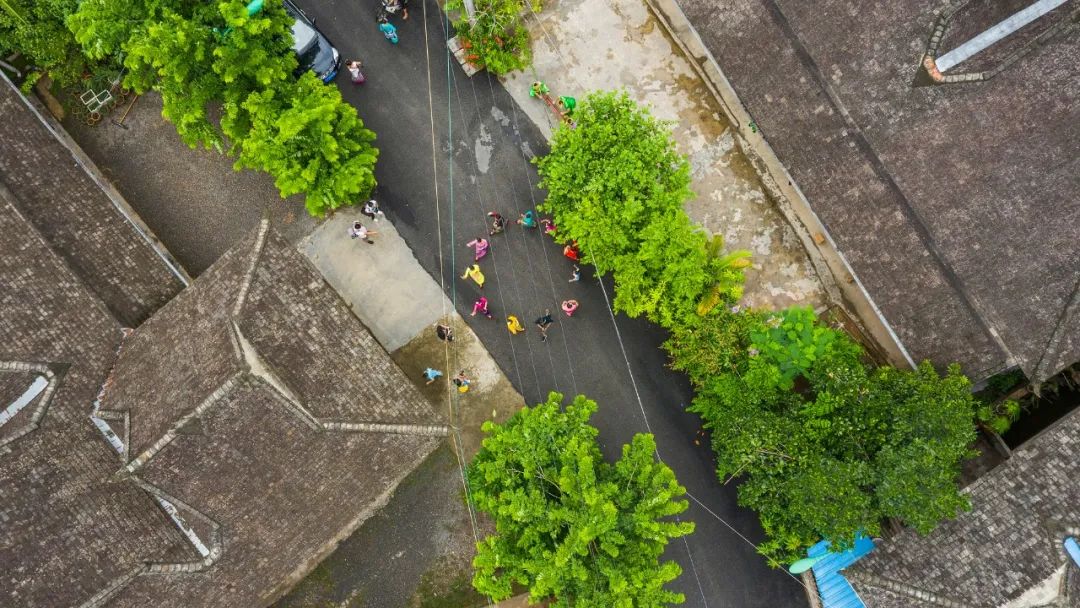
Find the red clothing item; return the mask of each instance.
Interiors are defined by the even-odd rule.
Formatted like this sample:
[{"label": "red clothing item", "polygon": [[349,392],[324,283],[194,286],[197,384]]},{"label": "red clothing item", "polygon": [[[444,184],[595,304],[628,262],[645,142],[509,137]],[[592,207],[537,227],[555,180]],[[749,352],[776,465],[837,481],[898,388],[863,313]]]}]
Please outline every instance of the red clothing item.
[{"label": "red clothing item", "polygon": [[565,245],[563,252],[564,256],[571,260],[575,262],[579,261],[580,253],[576,246],[577,245]]}]

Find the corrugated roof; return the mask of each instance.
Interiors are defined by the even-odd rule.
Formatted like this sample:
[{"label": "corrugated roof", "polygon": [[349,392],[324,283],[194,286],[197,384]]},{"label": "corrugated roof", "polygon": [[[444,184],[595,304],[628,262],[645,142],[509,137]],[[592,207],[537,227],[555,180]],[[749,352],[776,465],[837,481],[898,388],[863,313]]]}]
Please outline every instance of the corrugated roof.
[{"label": "corrugated roof", "polygon": [[810,548],[807,552],[808,557],[826,556],[814,564],[812,568],[824,608],[866,608],[852,586],[841,573],[841,571],[872,551],[874,547],[873,541],[865,536],[859,536],[851,549],[837,553],[829,552],[830,542],[821,541]]}]

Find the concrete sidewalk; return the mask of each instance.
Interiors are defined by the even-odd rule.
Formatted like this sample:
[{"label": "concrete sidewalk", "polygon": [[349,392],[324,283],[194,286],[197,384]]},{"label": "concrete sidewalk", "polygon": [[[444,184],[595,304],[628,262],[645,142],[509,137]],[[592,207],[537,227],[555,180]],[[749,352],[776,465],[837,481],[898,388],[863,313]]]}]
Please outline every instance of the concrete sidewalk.
[{"label": "concrete sidewalk", "polygon": [[[285,608],[319,605],[362,606],[481,605],[485,602],[469,585],[476,538],[485,534],[484,520],[474,523],[462,497],[461,463],[477,452],[483,435],[479,427],[486,420],[503,421],[526,404],[477,337],[457,313],[439,285],[420,265],[410,248],[387,219],[372,222],[352,207],[335,213],[298,244],[298,248],[319,270],[432,404],[449,419],[456,433],[403,482],[387,506],[349,538],[275,606]],[[377,231],[373,246],[350,237],[347,230],[356,219]],[[432,328],[438,320],[454,326],[455,339],[450,345],[438,339]],[[462,369],[473,380],[470,391],[459,394],[448,379]],[[444,376],[428,386],[421,375],[427,366],[444,371]]]},{"label": "concrete sidewalk", "polygon": [[696,197],[685,205],[690,217],[712,234],[723,234],[728,248],[752,250],[754,268],[747,273],[745,304],[774,309],[794,305],[821,306],[827,299],[826,290],[796,233],[767,196],[757,172],[736,145],[735,133],[697,73],[642,0],[561,0],[546,4],[543,13],[529,19],[534,54],[533,67],[502,79],[508,91],[549,139],[557,120],[547,105],[528,96],[529,84],[538,78],[548,84],[554,96],[564,94],[580,99],[593,90],[625,89],[638,102],[650,105],[655,116],[674,122],[674,136],[679,150],[689,158]]},{"label": "concrete sidewalk", "polygon": [[[346,208],[327,219],[298,245],[299,250],[311,261],[408,375],[434,404],[450,408],[451,423],[459,433],[465,457],[470,457],[478,448],[482,434],[479,427],[485,419],[504,420],[525,405],[523,397],[515,390],[494,359],[466,322],[460,317],[440,286],[422,267],[407,244],[387,219],[373,222],[354,208]],[[376,230],[373,246],[348,236],[348,228],[357,220]],[[467,393],[448,392],[449,377],[463,370],[473,383]],[[449,323],[454,329],[455,339],[448,345],[436,337],[433,326],[438,322]],[[420,379],[427,366],[444,372],[444,377],[429,386]]]}]

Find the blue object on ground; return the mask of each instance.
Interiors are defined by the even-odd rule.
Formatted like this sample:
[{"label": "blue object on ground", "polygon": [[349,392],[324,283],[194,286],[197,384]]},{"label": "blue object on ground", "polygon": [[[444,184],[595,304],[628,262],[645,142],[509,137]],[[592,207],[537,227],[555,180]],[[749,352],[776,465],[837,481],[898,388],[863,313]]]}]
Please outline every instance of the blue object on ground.
[{"label": "blue object on ground", "polygon": [[1078,567],[1080,567],[1080,545],[1074,537],[1067,537],[1064,542],[1064,547],[1067,553]]},{"label": "blue object on ground", "polygon": [[826,556],[815,563],[811,569],[817,583],[819,595],[825,608],[865,608],[865,605],[846,578],[841,574],[842,570],[873,550],[874,546],[873,541],[865,535],[859,535],[851,549],[837,553],[829,553],[829,541],[821,541],[807,550],[807,557]]}]

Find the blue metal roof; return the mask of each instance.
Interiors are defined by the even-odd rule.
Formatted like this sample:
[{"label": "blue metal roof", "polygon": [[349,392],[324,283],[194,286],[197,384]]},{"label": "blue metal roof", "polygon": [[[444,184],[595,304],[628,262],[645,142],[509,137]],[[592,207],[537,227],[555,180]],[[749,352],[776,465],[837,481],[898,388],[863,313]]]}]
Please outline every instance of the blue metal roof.
[{"label": "blue metal roof", "polygon": [[808,557],[827,556],[814,564],[812,568],[824,608],[866,608],[851,585],[840,572],[874,549],[873,541],[868,536],[860,535],[851,549],[837,553],[829,553],[829,541],[821,541],[807,550]]},{"label": "blue metal roof", "polygon": [[1076,539],[1076,538],[1070,536],[1065,539],[1064,543],[1064,547],[1067,553],[1078,567],[1080,567],[1080,545]]}]

